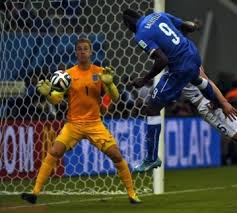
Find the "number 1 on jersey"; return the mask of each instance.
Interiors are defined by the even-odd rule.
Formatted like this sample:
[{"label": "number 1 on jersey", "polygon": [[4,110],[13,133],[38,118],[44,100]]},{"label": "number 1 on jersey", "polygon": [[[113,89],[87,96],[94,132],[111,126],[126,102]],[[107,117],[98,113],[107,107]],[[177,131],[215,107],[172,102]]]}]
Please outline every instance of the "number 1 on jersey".
[{"label": "number 1 on jersey", "polygon": [[88,97],[89,94],[89,89],[86,85],[85,87],[85,92]]}]

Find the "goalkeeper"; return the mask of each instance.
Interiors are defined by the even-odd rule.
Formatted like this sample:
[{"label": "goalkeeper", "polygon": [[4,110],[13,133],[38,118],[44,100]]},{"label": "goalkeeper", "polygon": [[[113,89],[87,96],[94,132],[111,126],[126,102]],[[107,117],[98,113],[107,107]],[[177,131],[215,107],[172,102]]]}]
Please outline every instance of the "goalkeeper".
[{"label": "goalkeeper", "polygon": [[[114,138],[107,128],[105,127],[100,118],[100,104],[101,96],[106,92],[114,102],[119,99],[119,94],[117,88],[113,82],[113,69],[110,67],[103,68],[92,64],[90,58],[92,54],[92,46],[90,40],[82,38],[77,41],[75,47],[78,64],[67,70],[72,80],[69,89],[67,90],[68,100],[68,106],[67,121],[60,132],[60,134],[56,137],[55,142],[52,147],[48,152],[46,157],[42,163],[32,193],[22,193],[21,198],[31,203],[36,203],[37,197],[46,181],[50,175],[58,160],[60,158],[64,155],[64,153],[74,147],[76,143],[82,139],[87,139],[95,146],[109,157],[113,162],[118,171],[118,175],[126,188],[130,202],[135,204],[141,202],[135,192],[130,171],[126,162],[122,156]],[[41,95],[46,96],[49,102],[53,104],[58,104],[63,98],[64,94],[55,91],[51,92],[51,83],[47,80],[45,81],[40,81],[37,86],[37,89]]]}]

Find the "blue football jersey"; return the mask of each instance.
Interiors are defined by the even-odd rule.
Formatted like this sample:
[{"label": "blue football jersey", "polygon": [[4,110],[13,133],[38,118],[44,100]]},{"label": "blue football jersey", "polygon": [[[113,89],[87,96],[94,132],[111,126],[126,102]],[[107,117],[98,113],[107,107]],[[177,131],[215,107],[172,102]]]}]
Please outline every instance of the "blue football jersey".
[{"label": "blue football jersey", "polygon": [[169,62],[168,67],[172,70],[185,70],[186,67],[192,66],[193,61],[197,66],[201,66],[201,60],[197,49],[193,42],[183,35],[179,28],[183,22],[182,20],[167,13],[160,12],[162,13],[153,13],[147,16],[142,16],[139,20],[137,24],[137,31],[135,35],[135,39],[139,46],[149,54],[151,54],[154,50],[159,48],[165,53],[168,58]]}]

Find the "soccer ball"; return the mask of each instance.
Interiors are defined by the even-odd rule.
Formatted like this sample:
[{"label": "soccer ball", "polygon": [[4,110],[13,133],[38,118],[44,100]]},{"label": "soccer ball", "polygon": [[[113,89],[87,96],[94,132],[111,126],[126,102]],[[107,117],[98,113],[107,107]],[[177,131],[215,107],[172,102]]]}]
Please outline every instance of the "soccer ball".
[{"label": "soccer ball", "polygon": [[55,71],[50,81],[52,85],[52,89],[57,91],[60,92],[65,92],[69,87],[71,82],[71,78],[69,74],[62,70],[57,70],[59,71]]}]

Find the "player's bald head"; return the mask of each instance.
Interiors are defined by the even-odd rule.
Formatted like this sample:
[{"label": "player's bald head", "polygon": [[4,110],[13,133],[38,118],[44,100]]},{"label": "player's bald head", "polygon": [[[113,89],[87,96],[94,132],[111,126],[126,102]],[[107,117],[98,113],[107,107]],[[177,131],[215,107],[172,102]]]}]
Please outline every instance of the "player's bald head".
[{"label": "player's bald head", "polygon": [[126,9],[123,13],[123,19],[124,23],[131,31],[135,33],[136,31],[136,25],[138,20],[140,19],[141,15],[135,11],[130,9]]}]

